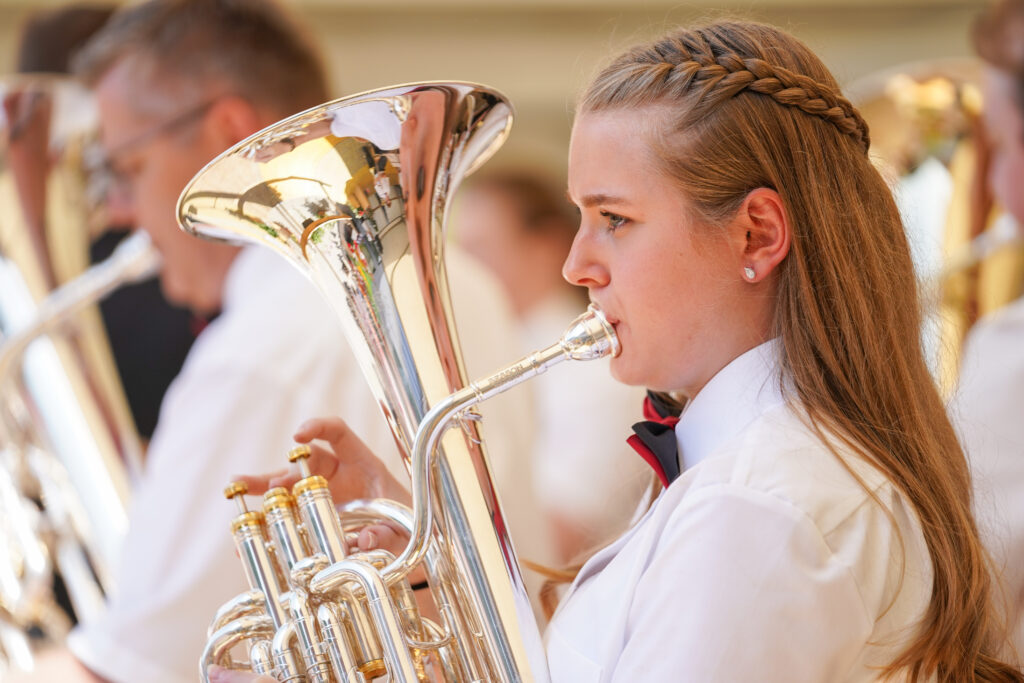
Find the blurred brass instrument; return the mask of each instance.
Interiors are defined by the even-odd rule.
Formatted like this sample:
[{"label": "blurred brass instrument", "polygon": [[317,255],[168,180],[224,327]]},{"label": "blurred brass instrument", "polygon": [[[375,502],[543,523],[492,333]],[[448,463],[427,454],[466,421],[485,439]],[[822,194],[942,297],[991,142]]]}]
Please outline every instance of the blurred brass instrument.
[{"label": "blurred brass instrument", "polygon": [[88,94],[70,81],[48,77],[22,76],[0,80],[0,328],[0,674],[9,669],[31,671],[35,644],[28,634],[31,630],[48,642],[61,642],[71,623],[54,594],[54,574],[63,580],[75,618],[85,622],[103,610],[104,596],[114,590],[112,571],[127,524],[126,509],[129,493],[129,468],[140,464],[142,451],[98,313],[93,305],[114,288],[155,274],[159,259],[144,235],[128,238],[108,260],[87,270],[89,234],[98,220],[101,196],[95,191],[87,157],[95,138],[95,112]]},{"label": "blurred brass instrument", "polygon": [[[413,511],[390,501],[354,501],[337,512],[322,478],[308,475],[290,493],[280,488],[266,493],[262,511],[245,509],[240,486],[225,492],[242,506],[232,530],[252,589],[223,606],[213,620],[199,672],[205,682],[210,664],[249,669],[290,681],[364,681],[386,675],[393,681],[433,680],[496,681],[546,680],[547,663],[470,407],[567,357],[588,358],[618,352],[614,334],[599,312],[591,311],[560,342],[481,382],[466,384],[452,316],[443,257],[443,226],[450,197],[464,176],[492,155],[507,136],[513,114],[504,97],[484,87],[460,83],[424,83],[379,90],[325,104],[267,128],[211,162],[182,193],[178,218],[187,231],[209,238],[258,243],[274,249],[311,278],[342,318],[346,336],[390,425],[412,479]],[[364,524],[386,520],[410,532],[409,546],[396,558],[382,550],[346,555],[345,535]],[[436,622],[419,614],[406,576],[422,566],[441,619]],[[248,662],[232,658],[240,648],[247,652]],[[302,462],[301,448],[292,457]]]},{"label": "blurred brass instrument", "polygon": [[901,66],[871,76],[850,87],[850,93],[872,128],[872,158],[893,178],[922,284],[926,317],[925,342],[937,379],[948,393],[956,384],[962,342],[975,321],[1018,297],[1024,285],[1024,245],[1018,227],[995,207],[986,180],[989,156],[981,121],[982,102],[977,62],[961,60],[942,60]]}]

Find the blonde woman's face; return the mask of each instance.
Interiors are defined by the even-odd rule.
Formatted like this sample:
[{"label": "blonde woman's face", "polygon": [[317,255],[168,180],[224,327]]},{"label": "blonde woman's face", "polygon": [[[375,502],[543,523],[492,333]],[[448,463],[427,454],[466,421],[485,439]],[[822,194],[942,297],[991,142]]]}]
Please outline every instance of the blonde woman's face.
[{"label": "blonde woman's face", "polygon": [[642,132],[647,121],[643,112],[615,111],[582,114],[574,125],[569,158],[569,198],[581,208],[581,224],[562,273],[568,282],[589,288],[590,297],[605,310],[621,341],[623,351],[610,365],[618,380],[659,390],[676,390],[692,397],[720,369],[750,346],[750,324],[742,274],[742,241],[729,234],[730,226],[698,226],[688,217],[687,200],[671,181],[658,172]]}]

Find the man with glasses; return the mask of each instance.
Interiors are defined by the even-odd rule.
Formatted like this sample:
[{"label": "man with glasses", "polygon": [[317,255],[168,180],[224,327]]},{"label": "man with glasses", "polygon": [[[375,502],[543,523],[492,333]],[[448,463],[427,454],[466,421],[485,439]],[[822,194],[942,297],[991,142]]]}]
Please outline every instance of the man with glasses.
[{"label": "man with glasses", "polygon": [[[187,182],[214,156],[269,124],[329,99],[323,65],[307,37],[271,0],[150,0],[122,8],[78,56],[77,71],[97,93],[107,166],[126,196],[136,225],[147,231],[164,258],[160,284],[168,299],[214,319],[199,336],[163,403],[142,479],[133,491],[129,532],[117,572],[117,589],[103,618],[79,626],[68,641],[70,652],[53,657],[33,679],[162,683],[194,682],[208,626],[219,606],[247,587],[230,539],[231,506],[222,497],[223,486],[239,473],[267,471],[280,467],[296,427],[311,416],[342,415],[376,451],[395,453],[391,436],[342,337],[336,317],[312,286],[285,261],[267,249],[237,247],[200,240],[181,231],[176,221],[176,200]],[[498,343],[494,368],[515,354]],[[497,335],[511,324],[480,316]]]}]

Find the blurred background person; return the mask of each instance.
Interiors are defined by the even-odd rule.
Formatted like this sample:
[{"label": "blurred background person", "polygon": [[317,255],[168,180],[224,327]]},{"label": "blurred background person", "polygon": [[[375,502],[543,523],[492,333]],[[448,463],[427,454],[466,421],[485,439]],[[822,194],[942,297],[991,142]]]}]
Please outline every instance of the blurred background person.
[{"label": "blurred background person", "polygon": [[[132,223],[147,231],[163,257],[160,285],[166,298],[202,316],[218,316],[199,336],[163,404],[140,483],[133,492],[129,530],[117,570],[118,588],[102,618],[80,625],[69,641],[70,650],[82,665],[81,680],[192,681],[210,611],[240,589],[233,549],[224,545],[223,526],[229,517],[218,494],[236,469],[256,460],[274,466],[288,446],[290,431],[316,405],[333,397],[339,408],[369,419],[370,411],[360,412],[361,395],[346,405],[343,387],[360,379],[353,365],[334,351],[334,330],[320,323],[329,313],[302,279],[268,254],[194,239],[179,231],[175,216],[176,197],[193,174],[220,151],[274,121],[327,99],[327,85],[320,57],[303,32],[274,3],[147,2],[119,11],[78,55],[77,70],[95,90],[99,105],[101,138],[110,170],[120,185]],[[42,665],[42,676],[67,658],[63,655]]]},{"label": "blurred background person", "polygon": [[[966,341],[958,388],[949,410],[959,429],[974,478],[976,515],[994,559],[997,578],[1002,581],[1007,619],[1018,654],[1024,652],[1024,528],[1024,320],[1024,300],[1020,298],[976,323]],[[973,28],[974,46],[983,61],[984,121],[991,154],[987,178],[997,200],[1019,226],[1024,222],[1024,0],[998,0],[978,19]]]},{"label": "blurred background person", "polygon": [[[99,306],[113,355],[138,433],[146,440],[152,437],[161,401],[171,381],[178,373],[197,332],[204,326],[206,320],[192,315],[187,309],[169,304],[161,293],[159,279],[153,278],[141,283],[124,286],[110,294]],[[69,75],[71,59],[92,35],[101,28],[115,10],[115,5],[81,4],[58,8],[33,15],[25,24],[18,49],[17,70],[21,74]],[[90,263],[97,263],[107,258],[132,228],[124,197],[117,194],[119,187],[111,187],[106,207],[106,227],[100,234],[88,236]],[[46,250],[46,234],[35,235],[38,248]]]},{"label": "blurred background person", "polygon": [[[544,373],[528,384],[532,393],[537,437],[532,456],[533,484],[553,534],[560,562],[568,562],[593,546],[624,531],[651,480],[648,467],[623,440],[632,422],[640,418],[644,390],[621,384],[611,377],[607,360],[592,363],[569,364],[553,373]],[[492,271],[502,283],[517,316],[523,354],[543,348],[559,335],[567,322],[584,310],[589,300],[585,289],[568,284],[560,273],[579,224],[578,211],[565,199],[563,185],[552,181],[541,168],[484,172],[470,178],[455,201],[451,229],[457,243]]]}]

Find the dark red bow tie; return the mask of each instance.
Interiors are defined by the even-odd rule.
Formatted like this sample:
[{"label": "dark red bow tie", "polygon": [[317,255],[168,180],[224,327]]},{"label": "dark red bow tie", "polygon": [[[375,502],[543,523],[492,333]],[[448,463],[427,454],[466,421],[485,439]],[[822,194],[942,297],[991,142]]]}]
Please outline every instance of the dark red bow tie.
[{"label": "dark red bow tie", "polygon": [[652,467],[663,485],[667,488],[680,474],[678,455],[678,446],[674,429],[680,418],[672,410],[658,395],[648,392],[643,405],[643,413],[646,420],[632,425],[634,433],[626,441]]}]

